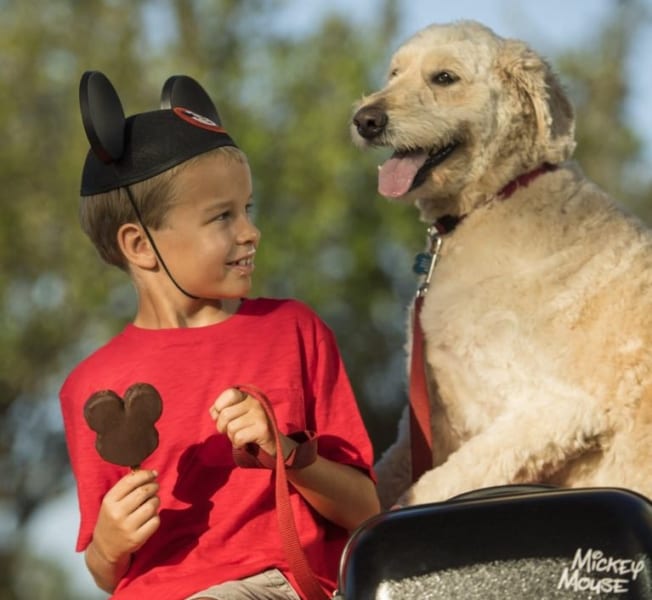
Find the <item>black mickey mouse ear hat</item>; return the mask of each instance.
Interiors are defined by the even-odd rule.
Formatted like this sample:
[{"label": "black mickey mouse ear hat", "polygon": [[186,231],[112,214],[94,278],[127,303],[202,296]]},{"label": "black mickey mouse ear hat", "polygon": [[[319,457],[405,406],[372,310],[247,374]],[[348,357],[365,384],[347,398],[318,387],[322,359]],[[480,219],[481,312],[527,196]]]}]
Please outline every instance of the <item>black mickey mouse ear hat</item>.
[{"label": "black mickey mouse ear hat", "polygon": [[108,78],[99,71],[86,71],[80,81],[79,98],[83,125],[91,147],[86,158],[82,174],[81,195],[86,196],[105,192],[145,180],[193,157],[218,147],[237,145],[223,127],[216,107],[201,85],[188,76],[180,75],[170,77],[163,85],[160,110],[136,114],[126,118],[118,95]]}]

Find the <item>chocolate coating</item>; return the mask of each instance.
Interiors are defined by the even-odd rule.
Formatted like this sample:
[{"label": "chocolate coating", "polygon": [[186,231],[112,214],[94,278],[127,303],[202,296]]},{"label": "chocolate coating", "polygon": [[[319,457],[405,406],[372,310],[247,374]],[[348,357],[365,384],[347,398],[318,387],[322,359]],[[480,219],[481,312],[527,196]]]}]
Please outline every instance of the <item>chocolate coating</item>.
[{"label": "chocolate coating", "polygon": [[123,399],[112,390],[104,390],[96,392],[89,397],[84,406],[84,416],[90,428],[97,433],[96,449],[103,459],[114,464],[136,468],[158,447],[158,433],[154,425],[162,413],[162,401],[159,393],[152,385],[145,383],[136,383],[128,388]]}]

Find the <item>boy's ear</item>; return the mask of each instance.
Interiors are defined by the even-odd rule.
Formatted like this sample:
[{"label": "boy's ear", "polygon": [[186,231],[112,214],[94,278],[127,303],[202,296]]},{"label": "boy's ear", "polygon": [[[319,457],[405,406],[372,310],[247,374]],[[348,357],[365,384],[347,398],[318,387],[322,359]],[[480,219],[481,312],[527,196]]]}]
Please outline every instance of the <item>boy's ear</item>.
[{"label": "boy's ear", "polygon": [[120,249],[126,260],[130,265],[134,265],[144,269],[152,269],[156,267],[158,263],[157,257],[145,232],[139,224],[133,223],[125,223],[119,229],[117,235],[117,241]]}]

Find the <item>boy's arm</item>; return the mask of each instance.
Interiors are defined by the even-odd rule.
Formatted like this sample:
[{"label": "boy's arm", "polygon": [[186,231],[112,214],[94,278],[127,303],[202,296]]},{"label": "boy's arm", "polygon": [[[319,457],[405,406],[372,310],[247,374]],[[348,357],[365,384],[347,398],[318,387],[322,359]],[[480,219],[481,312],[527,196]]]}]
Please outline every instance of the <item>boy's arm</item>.
[{"label": "boy's arm", "polygon": [[325,518],[348,530],[352,531],[364,521],[380,512],[380,505],[374,482],[362,471],[352,466],[336,463],[319,455],[313,464],[300,469],[287,469],[287,478],[311,506]]},{"label": "boy's arm", "polygon": [[158,528],[160,521],[158,515],[159,500],[157,495],[158,485],[155,480],[156,472],[147,470],[137,470],[126,475],[115,484],[104,497],[91,541],[85,552],[86,565],[99,588],[110,593],[114,591],[119,581],[126,573],[130,565],[132,554],[145,543]]},{"label": "boy's arm", "polygon": [[112,593],[120,580],[126,573],[129,567],[131,559],[131,554],[125,555],[116,562],[110,560],[102,554],[95,544],[93,539],[85,550],[85,563],[95,582],[99,588],[108,593]]},{"label": "boy's arm", "polygon": [[[380,506],[374,483],[364,472],[354,467],[342,464],[318,456],[313,463],[300,469],[288,469],[287,474],[288,479],[312,507],[324,517],[346,529],[353,530],[363,521],[379,512]],[[211,417],[215,420],[218,431],[227,435],[235,448],[241,448],[250,443],[256,444],[272,457],[276,455],[275,439],[272,426],[263,407],[258,400],[234,388],[230,388],[221,393],[210,408]],[[288,456],[298,443],[282,433],[280,439],[284,457]]]}]

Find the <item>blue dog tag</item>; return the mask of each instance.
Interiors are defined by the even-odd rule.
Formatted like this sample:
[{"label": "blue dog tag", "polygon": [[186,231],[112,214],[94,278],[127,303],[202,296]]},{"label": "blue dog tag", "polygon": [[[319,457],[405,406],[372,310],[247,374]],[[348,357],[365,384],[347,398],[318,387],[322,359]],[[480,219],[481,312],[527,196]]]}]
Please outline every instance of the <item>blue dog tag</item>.
[{"label": "blue dog tag", "polygon": [[419,275],[425,275],[429,272],[430,266],[432,259],[432,255],[428,253],[420,253],[416,255],[415,260],[413,266],[413,272]]}]

